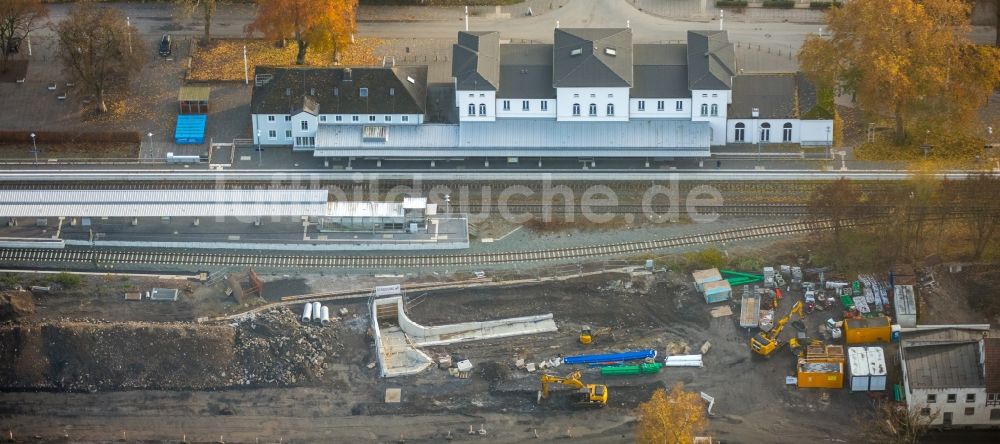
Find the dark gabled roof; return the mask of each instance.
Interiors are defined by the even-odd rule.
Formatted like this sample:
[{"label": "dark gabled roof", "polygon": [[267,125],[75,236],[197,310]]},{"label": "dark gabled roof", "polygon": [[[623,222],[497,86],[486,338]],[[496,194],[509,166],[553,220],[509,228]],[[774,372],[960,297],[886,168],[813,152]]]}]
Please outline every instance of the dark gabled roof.
[{"label": "dark gabled roof", "polygon": [[988,393],[1000,393],[1000,338],[984,338],[985,364],[985,370],[986,388]]},{"label": "dark gabled roof", "polygon": [[452,74],[456,79],[458,90],[477,90],[484,91],[497,90],[499,86],[500,71],[499,50],[499,32],[475,32],[463,31],[458,33],[458,41],[453,47]]},{"label": "dark gabled roof", "polygon": [[[251,101],[251,112],[255,114],[294,114],[304,111],[316,114],[423,114],[425,109],[427,73],[427,66],[404,66],[388,68],[374,67],[347,67],[327,68],[258,66],[255,70],[255,84]],[[367,97],[361,97],[361,88],[367,88]]]},{"label": "dark gabled roof", "polygon": [[552,57],[553,45],[547,44],[505,44],[500,47],[501,60],[500,71],[500,87],[497,93],[497,98],[547,99],[556,97],[556,91],[552,84]]},{"label": "dark gabled roof", "polygon": [[690,97],[690,91],[687,87],[687,67],[686,44],[637,44],[633,46],[634,57],[634,82],[630,92],[630,98],[683,98]]},{"label": "dark gabled roof", "polygon": [[984,382],[979,361],[979,342],[965,342],[963,343],[947,343],[911,346],[906,347],[904,351],[904,358],[906,362],[907,376],[911,388],[961,388],[984,387]]},{"label": "dark gabled roof", "polygon": [[734,46],[729,42],[726,31],[688,31],[687,38],[687,63],[689,67],[688,86],[689,90],[719,90],[732,89],[732,78],[736,73],[736,60]]},{"label": "dark gabled roof", "polygon": [[796,74],[796,84],[799,113],[800,116],[805,116],[818,105],[818,97],[816,88],[805,76],[801,71]]},{"label": "dark gabled roof", "polygon": [[795,73],[780,73],[778,74],[754,74],[740,75],[735,77],[732,84],[732,101],[728,108],[727,117],[735,119],[752,118],[752,108],[759,108],[759,118],[766,119],[774,118],[779,119],[787,118],[796,120],[800,115],[799,108],[797,104],[796,77]]},{"label": "dark gabled roof", "polygon": [[553,87],[629,87],[633,86],[632,43],[632,33],[630,28],[578,28],[574,29],[559,28],[555,30],[553,54]]}]

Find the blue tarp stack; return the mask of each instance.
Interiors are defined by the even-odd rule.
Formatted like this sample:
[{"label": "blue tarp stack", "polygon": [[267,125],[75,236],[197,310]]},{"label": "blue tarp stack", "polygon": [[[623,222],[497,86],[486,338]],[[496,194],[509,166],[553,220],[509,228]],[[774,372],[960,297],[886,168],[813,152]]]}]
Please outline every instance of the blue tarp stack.
[{"label": "blue tarp stack", "polygon": [[205,135],[207,120],[207,115],[203,114],[188,114],[184,115],[178,115],[178,118],[175,133],[175,144],[203,144],[205,139]]}]

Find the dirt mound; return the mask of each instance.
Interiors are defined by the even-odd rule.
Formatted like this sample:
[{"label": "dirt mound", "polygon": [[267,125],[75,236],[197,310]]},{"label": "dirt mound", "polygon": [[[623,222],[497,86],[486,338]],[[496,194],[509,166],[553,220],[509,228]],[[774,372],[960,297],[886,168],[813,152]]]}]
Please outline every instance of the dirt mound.
[{"label": "dirt mound", "polygon": [[4,325],[0,329],[0,388],[39,388],[74,391],[141,389],[204,389],[243,386],[285,385],[321,382],[325,373],[325,364],[337,355],[328,349],[336,342],[337,328],[301,324],[288,309],[278,309],[234,325],[201,325],[186,323],[148,323],[60,322]]},{"label": "dirt mound", "polygon": [[35,305],[31,293],[27,291],[6,291],[0,294],[0,321],[12,320],[24,316],[29,315],[35,312]]}]

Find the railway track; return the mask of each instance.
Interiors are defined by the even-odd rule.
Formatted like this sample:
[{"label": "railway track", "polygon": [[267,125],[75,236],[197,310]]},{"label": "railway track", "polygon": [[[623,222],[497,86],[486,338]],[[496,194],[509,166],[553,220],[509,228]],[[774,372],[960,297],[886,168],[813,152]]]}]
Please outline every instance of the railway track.
[{"label": "railway track", "polygon": [[0,249],[0,264],[19,266],[29,264],[36,267],[46,265],[51,266],[89,264],[98,268],[128,268],[132,266],[157,265],[189,267],[196,269],[227,267],[279,268],[332,268],[365,269],[442,267],[473,267],[514,263],[526,263],[628,256],[652,251],[698,245],[792,235],[818,230],[826,230],[832,226],[829,221],[810,221],[763,225],[723,230],[710,233],[650,240],[564,248],[485,253],[448,254],[344,255],[270,254],[210,252],[150,251],[118,249],[68,249],[56,250],[34,249]]}]

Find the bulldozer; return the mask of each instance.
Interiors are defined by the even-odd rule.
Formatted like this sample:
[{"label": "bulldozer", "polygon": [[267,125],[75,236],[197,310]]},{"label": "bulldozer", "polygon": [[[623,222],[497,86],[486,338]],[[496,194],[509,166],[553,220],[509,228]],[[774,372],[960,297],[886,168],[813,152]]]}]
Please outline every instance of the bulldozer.
[{"label": "bulldozer", "polygon": [[612,329],[610,327],[598,328],[594,329],[587,325],[582,326],[579,340],[581,344],[588,345],[592,343],[595,337],[607,337],[613,340],[614,338]]},{"label": "bulldozer", "polygon": [[752,350],[758,354],[765,357],[770,357],[773,352],[785,344],[780,341],[779,336],[784,327],[790,320],[793,314],[797,314],[800,320],[803,316],[803,305],[802,301],[797,301],[788,314],[778,321],[770,331],[758,333],[751,338],[749,344]]},{"label": "bulldozer", "polygon": [[573,401],[575,406],[582,407],[603,407],[607,404],[608,398],[608,390],[606,385],[600,384],[587,384],[581,381],[582,374],[579,370],[563,377],[546,374],[542,374],[540,379],[541,385],[541,389],[538,394],[538,401],[547,399],[549,395],[549,386],[554,383],[568,386],[576,389],[573,394]]}]

